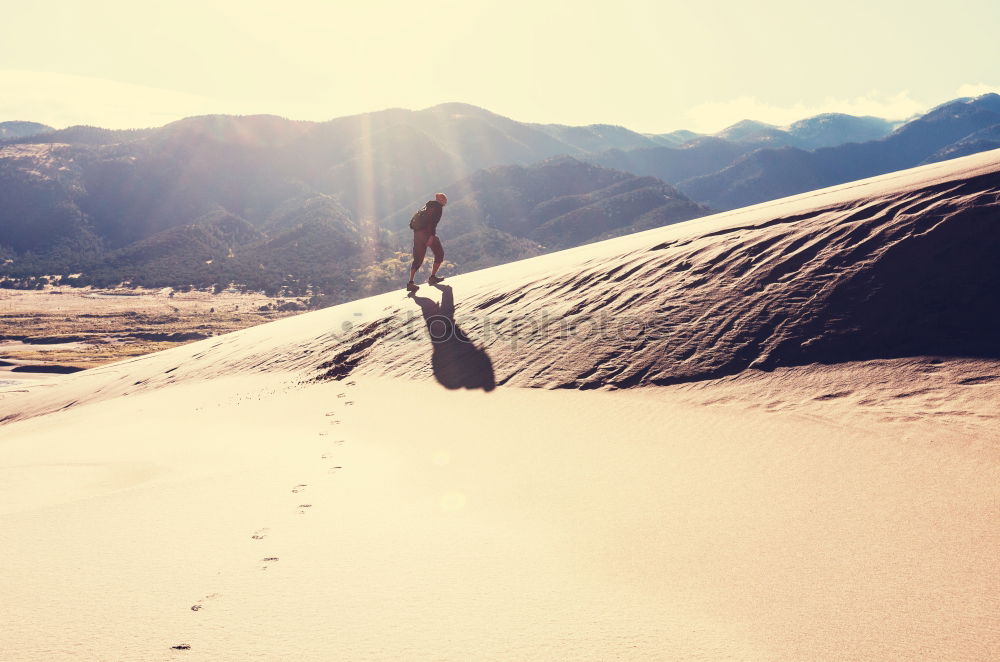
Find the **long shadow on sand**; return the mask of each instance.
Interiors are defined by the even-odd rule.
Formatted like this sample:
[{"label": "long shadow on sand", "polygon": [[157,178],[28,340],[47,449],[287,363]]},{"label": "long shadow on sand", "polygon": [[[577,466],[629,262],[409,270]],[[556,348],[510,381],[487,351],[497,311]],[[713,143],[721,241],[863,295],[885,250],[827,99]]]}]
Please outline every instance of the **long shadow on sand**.
[{"label": "long shadow on sand", "polygon": [[442,292],[441,302],[411,294],[411,298],[419,305],[430,337],[433,352],[431,361],[434,375],[440,384],[449,389],[465,388],[492,391],[496,385],[492,362],[485,351],[474,344],[458,326],[454,319],[454,299],[452,287],[437,285],[435,287]]}]

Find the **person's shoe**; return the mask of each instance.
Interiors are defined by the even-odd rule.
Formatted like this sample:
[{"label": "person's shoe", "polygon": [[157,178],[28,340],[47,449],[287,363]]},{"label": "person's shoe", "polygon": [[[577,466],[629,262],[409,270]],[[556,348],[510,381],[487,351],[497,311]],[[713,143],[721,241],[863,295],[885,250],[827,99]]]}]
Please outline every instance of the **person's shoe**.
[{"label": "person's shoe", "polygon": [[432,285],[434,285],[443,281],[444,279],[443,277],[439,277],[435,275],[431,275],[428,279],[428,283]]},{"label": "person's shoe", "polygon": [[417,291],[418,287],[412,280],[407,282],[406,288],[408,291],[413,292]]}]

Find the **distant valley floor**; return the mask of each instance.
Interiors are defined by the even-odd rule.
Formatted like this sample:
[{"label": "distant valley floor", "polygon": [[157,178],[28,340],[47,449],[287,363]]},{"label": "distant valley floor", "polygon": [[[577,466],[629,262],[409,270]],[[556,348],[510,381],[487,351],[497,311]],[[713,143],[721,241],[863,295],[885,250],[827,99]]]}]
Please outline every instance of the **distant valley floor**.
[{"label": "distant valley floor", "polygon": [[169,289],[107,289],[48,287],[37,291],[0,290],[0,383],[34,378],[49,373],[67,373],[153,352],[267,322],[301,312],[306,307],[301,298],[275,298],[262,295],[227,292],[217,294],[201,291],[182,292]]}]

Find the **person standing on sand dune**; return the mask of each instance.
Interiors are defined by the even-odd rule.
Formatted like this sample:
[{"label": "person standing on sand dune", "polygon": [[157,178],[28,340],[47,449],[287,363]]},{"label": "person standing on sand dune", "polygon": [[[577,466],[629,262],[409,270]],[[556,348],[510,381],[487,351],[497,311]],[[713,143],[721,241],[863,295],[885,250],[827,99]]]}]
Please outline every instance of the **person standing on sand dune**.
[{"label": "person standing on sand dune", "polygon": [[414,283],[414,276],[422,264],[428,247],[430,247],[434,255],[434,260],[428,283],[432,285],[442,282],[443,278],[437,276],[437,272],[443,262],[444,252],[440,241],[436,234],[436,227],[442,216],[443,207],[447,204],[447,196],[443,193],[437,193],[434,200],[429,201],[411,217],[410,227],[413,231],[413,259],[406,289],[411,292],[417,291],[417,287]]}]

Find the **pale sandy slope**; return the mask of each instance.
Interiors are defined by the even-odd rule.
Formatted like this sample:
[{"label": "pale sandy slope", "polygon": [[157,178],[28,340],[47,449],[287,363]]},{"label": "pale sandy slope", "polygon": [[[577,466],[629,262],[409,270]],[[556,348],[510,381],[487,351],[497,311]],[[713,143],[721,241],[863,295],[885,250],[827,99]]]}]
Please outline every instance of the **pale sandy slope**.
[{"label": "pale sandy slope", "polygon": [[[455,278],[450,290],[422,287],[423,303],[392,294],[292,318],[129,361],[0,393],[0,563],[0,660],[405,660],[702,659],[778,660],[995,659],[1000,653],[998,542],[1000,364],[985,351],[968,358],[880,354],[878,318],[842,321],[854,308],[816,302],[831,286],[830,269],[884,289],[895,287],[887,244],[904,249],[929,228],[908,231],[906,210],[885,211],[901,196],[950,208],[937,229],[973,222],[990,246],[990,195],[999,167],[996,154],[972,157]],[[593,303],[628,296],[646,293],[618,311],[649,321],[674,297],[705,312],[694,320],[680,315],[667,338],[647,332],[599,337],[541,332],[530,321],[545,312],[597,322]],[[863,254],[830,234],[861,206],[875,211],[866,235],[890,238]],[[732,257],[745,249],[765,264],[786,264],[804,245],[800,232],[826,241],[786,277],[772,280]],[[429,343],[423,317],[449,331],[456,325],[475,342]],[[847,353],[836,365],[810,365],[808,347]],[[744,311],[784,304],[786,323],[767,336],[771,316]],[[708,265],[730,265],[697,285],[677,280]],[[625,265],[641,266],[611,287],[600,276]],[[950,343],[927,330],[910,334],[909,343]],[[514,388],[510,385],[605,387],[594,391]],[[739,248],[712,243],[740,226]],[[770,294],[798,279],[793,303]],[[716,371],[727,378],[657,387]],[[493,317],[517,333],[486,336]],[[958,326],[984,313],[953,308]],[[820,338],[793,352],[780,340]],[[685,270],[657,269],[678,259],[691,263]],[[980,296],[974,282],[955,297]],[[974,349],[982,333],[970,332],[964,341]],[[764,374],[741,363],[778,367]],[[995,267],[983,266],[982,280],[995,278]],[[696,341],[679,353],[679,336]],[[586,270],[594,282],[573,282]]]}]

